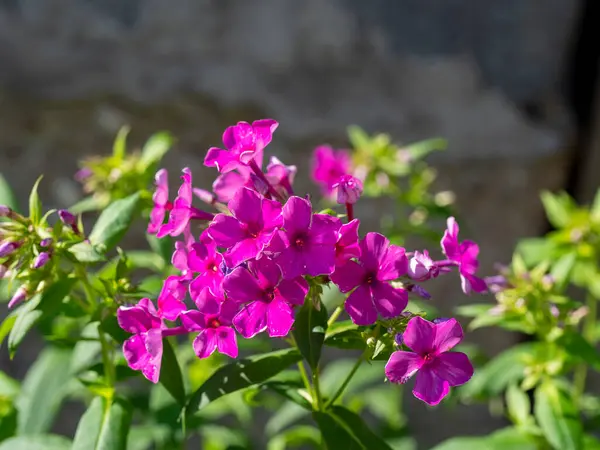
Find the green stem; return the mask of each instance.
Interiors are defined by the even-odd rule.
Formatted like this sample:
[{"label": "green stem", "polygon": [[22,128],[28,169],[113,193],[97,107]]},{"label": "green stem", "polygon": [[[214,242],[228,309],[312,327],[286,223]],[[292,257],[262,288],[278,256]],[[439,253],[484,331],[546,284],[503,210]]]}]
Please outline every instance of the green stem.
[{"label": "green stem", "polygon": [[323,403],[321,395],[320,388],[319,375],[317,370],[314,370],[312,374],[313,386],[314,396],[313,401],[314,399],[314,409],[317,411],[323,411]]},{"label": "green stem", "polygon": [[303,361],[299,361],[297,365],[302,379],[306,389],[307,389],[308,393],[312,396],[312,391],[310,383],[307,372],[305,368],[304,363]]},{"label": "green stem", "polygon": [[98,332],[101,345],[101,350],[102,356],[106,379],[107,379],[109,386],[113,387],[115,383],[116,378],[115,373],[115,369],[111,355],[110,357],[111,349],[103,331],[99,329]]},{"label": "green stem", "polygon": [[363,355],[361,355],[354,365],[349,373],[346,378],[332,397],[328,401],[325,406],[325,410],[329,407],[341,396],[351,380],[353,378],[364,359]]},{"label": "green stem", "polygon": [[[591,344],[595,344],[594,340],[595,328],[595,324],[597,316],[597,299],[588,293],[586,304],[587,302],[588,312],[583,321],[582,334],[585,339]],[[575,367],[574,378],[574,395],[576,404],[580,403],[582,397],[585,391],[588,366],[586,363],[582,363]]]},{"label": "green stem", "polygon": [[327,324],[329,328],[333,323],[334,323],[343,311],[343,307],[341,305],[337,307],[336,308],[328,320]]}]

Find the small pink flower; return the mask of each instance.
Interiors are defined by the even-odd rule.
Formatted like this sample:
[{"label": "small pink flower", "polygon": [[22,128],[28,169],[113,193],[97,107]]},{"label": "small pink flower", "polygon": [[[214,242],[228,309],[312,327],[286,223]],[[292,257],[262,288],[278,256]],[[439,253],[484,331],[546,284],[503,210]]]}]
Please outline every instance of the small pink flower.
[{"label": "small pink flower", "polygon": [[464,336],[461,326],[455,319],[451,319],[434,323],[429,322],[420,317],[415,317],[409,321],[403,336],[403,343],[414,352],[401,351],[393,352],[385,368],[386,377],[393,383],[404,383],[416,373],[416,381],[413,392],[416,397],[430,405],[437,405],[449,393],[450,387],[462,385],[468,381],[473,375],[473,368],[468,358],[464,353],[447,351],[459,344]]},{"label": "small pink flower", "polygon": [[332,187],[337,190],[337,203],[342,205],[347,204],[353,204],[357,202],[363,191],[363,185],[362,181],[355,177],[350,175],[343,175],[334,183]]},{"label": "small pink flower", "polygon": [[216,349],[220,353],[231,357],[236,358],[238,354],[238,349],[236,335],[232,325],[232,319],[239,309],[238,305],[231,301],[224,301],[214,296],[207,287],[201,292],[200,297],[205,297],[208,303],[214,303],[219,305],[219,309],[214,314],[204,314],[199,311],[192,310],[183,312],[180,317],[183,327],[189,331],[194,332],[199,332],[193,343],[193,347],[196,354],[201,359],[209,357]]},{"label": "small pink flower", "polygon": [[441,241],[442,250],[449,260],[453,263],[458,266],[461,279],[461,284],[463,292],[468,294],[472,291],[479,293],[487,291],[487,287],[485,281],[475,275],[479,265],[477,257],[479,252],[479,248],[477,244],[469,240],[458,242],[459,227],[454,217],[450,217],[447,221],[447,228]]},{"label": "small pink flower", "polygon": [[120,328],[134,335],[126,340],[123,345],[124,356],[130,368],[139,371],[150,381],[155,383],[159,381],[163,349],[162,336],[162,323],[152,302],[147,298],[142,298],[137,305],[128,307],[122,306],[117,310],[117,317]]},{"label": "small pink flower", "polygon": [[253,260],[248,263],[248,269],[241,267],[236,268],[225,278],[223,286],[228,298],[246,304],[232,320],[236,328],[245,338],[250,338],[263,331],[267,330],[270,337],[279,337],[286,336],[291,328],[294,321],[293,305],[302,305],[308,290],[308,284],[301,276],[290,280],[283,280],[278,266],[267,258],[263,257],[259,260]]},{"label": "small pink flower", "polygon": [[293,195],[284,206],[282,211],[284,231],[280,230],[274,236],[266,251],[274,256],[274,260],[282,270],[284,278],[292,279],[302,275],[309,275],[314,276],[331,274],[335,268],[337,233],[339,226],[339,220],[328,215],[312,213],[310,201]]},{"label": "small pink flower", "polygon": [[[196,303],[202,290],[207,287],[216,295],[220,295],[221,291],[221,286],[224,276],[220,266],[224,263],[223,256],[217,250],[216,244],[213,240],[208,238],[192,245],[192,249],[188,256],[188,266],[191,271],[198,274],[191,283],[189,287],[191,297]],[[217,314],[214,310],[207,310],[198,305],[200,312],[212,314]]]},{"label": "small pink flower", "polygon": [[223,140],[226,150],[213,147],[209,149],[205,158],[204,164],[209,167],[216,167],[221,173],[225,173],[242,166],[248,165],[255,157],[257,152],[262,152],[265,147],[271,142],[273,133],[278,128],[278,123],[271,119],[256,120],[251,125],[246,122],[238,122],[237,125],[228,127],[223,134]]},{"label": "small pink flower", "polygon": [[33,262],[32,267],[34,269],[38,269],[42,267],[48,262],[50,258],[50,254],[47,252],[41,252],[41,253],[37,255]]},{"label": "small pink flower", "polygon": [[322,145],[314,149],[312,161],[311,176],[314,181],[321,186],[321,190],[324,196],[330,196],[334,190],[334,186],[342,176],[349,174],[351,171],[352,165],[350,156],[348,152],[344,150],[340,150],[336,151],[331,147],[327,145]]},{"label": "small pink flower", "polygon": [[154,206],[150,214],[150,218],[147,230],[148,234],[156,234],[163,223],[164,222],[165,214],[171,210],[173,206],[169,199],[168,174],[167,169],[160,169],[155,176],[155,183],[156,189],[152,198]]},{"label": "small pink flower", "polygon": [[184,168],[182,178],[183,182],[178,192],[178,195],[169,214],[169,219],[167,223],[160,226],[156,237],[160,238],[169,235],[174,237],[184,233],[189,226],[191,220],[195,219],[202,220],[212,220],[213,215],[198,209],[192,206],[192,176],[189,168]]},{"label": "small pink flower", "polygon": [[187,291],[187,280],[183,277],[172,275],[165,280],[162,288],[157,300],[158,308],[158,317],[172,321],[176,320],[180,313],[186,309],[184,301]]},{"label": "small pink flower", "polygon": [[288,166],[283,163],[276,157],[272,157],[267,167],[267,171],[265,175],[267,179],[279,194],[286,198],[291,195],[293,195],[293,189],[292,187],[297,170],[295,165]]},{"label": "small pink flower", "polygon": [[239,166],[236,170],[221,174],[218,176],[213,184],[213,190],[217,198],[220,202],[227,203],[232,199],[236,192],[237,192],[243,187],[252,187],[251,175],[252,171],[244,166]]},{"label": "small pink flower", "polygon": [[335,263],[337,267],[344,265],[351,258],[360,258],[360,250],[358,230],[360,221],[355,219],[341,226],[337,234],[338,239],[335,246],[336,258]]},{"label": "small pink flower", "polygon": [[378,312],[384,318],[395,318],[407,307],[408,297],[406,290],[392,287],[389,282],[407,273],[407,261],[404,248],[390,244],[387,238],[378,233],[368,233],[360,243],[361,254],[358,262],[350,261],[337,268],[331,276],[332,281],[337,285],[341,292],[346,293],[356,288],[349,296],[345,303],[345,308],[354,323],[358,325],[372,325],[377,319]]},{"label": "small pink flower", "polygon": [[439,271],[434,261],[430,257],[428,251],[424,250],[423,252],[415,251],[413,256],[410,258],[408,266],[408,276],[414,280],[422,282],[435,277],[438,275]]},{"label": "small pink flower", "polygon": [[28,295],[29,295],[26,288],[22,286],[15,291],[15,292],[8,304],[8,308],[11,309],[17,306],[27,299]]}]

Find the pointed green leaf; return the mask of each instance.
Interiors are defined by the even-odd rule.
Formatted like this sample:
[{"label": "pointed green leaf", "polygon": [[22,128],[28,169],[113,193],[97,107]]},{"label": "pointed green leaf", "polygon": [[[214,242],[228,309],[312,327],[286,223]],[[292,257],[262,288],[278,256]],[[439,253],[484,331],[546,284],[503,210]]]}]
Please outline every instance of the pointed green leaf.
[{"label": "pointed green leaf", "polygon": [[18,205],[16,199],[12,190],[6,179],[0,173],[0,205],[4,205],[9,207],[18,212]]},{"label": "pointed green leaf", "polygon": [[317,368],[319,361],[327,327],[327,323],[328,317],[327,312],[319,298],[318,303],[318,309],[314,306],[309,293],[309,297],[305,300],[304,305],[296,312],[293,334],[302,355],[309,365],[313,370]]},{"label": "pointed green leaf", "polygon": [[121,127],[116,136],[115,140],[113,144],[113,155],[117,160],[121,160],[125,157],[126,151],[126,140],[131,128],[127,126]]},{"label": "pointed green leaf", "polygon": [[159,162],[162,158],[169,150],[173,144],[173,137],[167,132],[159,132],[150,137],[143,147],[142,154],[139,164],[141,171],[144,172],[155,163]]},{"label": "pointed green leaf", "polygon": [[175,353],[170,343],[167,339],[163,339],[163,352],[160,378],[160,382],[179,404],[185,405],[186,399],[185,391],[181,369],[176,357]]},{"label": "pointed green leaf", "polygon": [[347,130],[350,142],[352,146],[355,150],[366,150],[370,145],[371,139],[367,133],[362,129],[358,126],[352,125],[347,128]]},{"label": "pointed green leaf", "polygon": [[97,197],[93,196],[88,196],[79,201],[75,204],[69,208],[69,211],[74,214],[81,214],[85,212],[94,211],[101,209],[103,207],[103,203]]},{"label": "pointed green leaf", "polygon": [[3,342],[6,337],[10,332],[14,326],[17,318],[17,314],[11,313],[4,319],[0,325],[0,349]]},{"label": "pointed green leaf", "polygon": [[423,158],[429,154],[435,151],[439,151],[447,149],[447,140],[440,138],[433,138],[422,141],[414,143],[404,147],[404,150],[408,151],[411,156],[414,160],[419,160]]},{"label": "pointed green leaf", "polygon": [[99,217],[90,234],[89,239],[92,245],[103,244],[108,251],[115,246],[122,238],[131,224],[137,211],[140,198],[139,192],[123,199],[117,200],[108,206]]},{"label": "pointed green leaf", "polygon": [[49,430],[52,425],[55,415],[59,409],[66,392],[66,387],[69,376],[71,354],[70,350],[48,347],[41,354],[29,370],[23,382],[21,391],[15,402],[18,412],[18,435],[29,435],[43,433]]},{"label": "pointed green leaf", "polygon": [[531,412],[531,404],[528,395],[524,392],[515,384],[511,384],[507,390],[506,395],[506,402],[509,415],[514,422],[519,425],[525,425],[529,420]]},{"label": "pointed green leaf", "polygon": [[572,198],[565,192],[561,192],[557,194],[553,194],[548,191],[543,191],[541,194],[541,199],[549,222],[556,228],[562,228],[568,225],[570,216],[575,210],[576,206]]},{"label": "pointed green leaf", "polygon": [[225,395],[263,382],[284,370],[292,364],[299,362],[302,358],[301,354],[294,348],[290,348],[237,360],[218,369],[192,395],[186,407],[187,414],[192,414],[196,411],[203,408],[211,402]]},{"label": "pointed green leaf", "polygon": [[577,254],[575,252],[562,255],[553,265],[550,273],[553,277],[555,281],[556,286],[559,291],[567,287],[569,283],[569,278],[574,267],[577,259]]},{"label": "pointed green leaf", "polygon": [[110,400],[100,397],[96,397],[81,418],[75,434],[72,450],[126,450],[127,446],[127,438],[131,422],[131,407],[125,402],[119,399]]},{"label": "pointed green leaf", "polygon": [[527,267],[532,267],[545,260],[551,261],[555,258],[559,248],[556,243],[549,239],[545,238],[527,238],[519,241],[516,248],[515,252],[521,255]]},{"label": "pointed green leaf", "polygon": [[434,447],[432,450],[527,450],[539,450],[540,448],[535,439],[531,436],[521,432],[516,428],[510,427],[498,431],[487,436],[467,437],[458,437],[449,439]]},{"label": "pointed green leaf", "polygon": [[35,226],[39,225],[39,222],[41,218],[41,209],[42,207],[38,192],[38,187],[42,179],[41,175],[36,181],[31,191],[29,198],[29,215],[32,222]]},{"label": "pointed green leaf", "polygon": [[69,252],[73,254],[78,261],[85,263],[92,263],[99,262],[107,260],[106,259],[105,255],[92,245],[88,242],[81,242],[70,247]]},{"label": "pointed green leaf", "polygon": [[595,370],[600,371],[600,354],[597,349],[584,338],[580,333],[566,331],[556,340],[557,344],[563,347],[569,356],[573,357],[586,364],[594,368]]},{"label": "pointed green leaf", "polygon": [[38,435],[34,436],[20,436],[14,437],[0,443],[0,450],[69,450],[71,447],[71,441],[63,436],[53,435]]},{"label": "pointed green leaf", "polygon": [[535,416],[548,442],[557,450],[578,450],[582,449],[583,430],[582,422],[572,397],[563,391],[555,384],[549,380],[543,383],[536,389],[535,394],[534,410]]}]

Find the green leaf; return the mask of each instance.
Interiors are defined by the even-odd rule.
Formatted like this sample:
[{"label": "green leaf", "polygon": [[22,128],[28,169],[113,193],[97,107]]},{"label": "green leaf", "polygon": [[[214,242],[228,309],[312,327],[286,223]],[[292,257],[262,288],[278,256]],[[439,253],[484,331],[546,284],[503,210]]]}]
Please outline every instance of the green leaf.
[{"label": "green leaf", "polygon": [[336,322],[327,329],[324,345],[338,348],[363,350],[366,348],[366,344],[359,327],[349,320]]},{"label": "green leaf", "polygon": [[10,333],[14,326],[17,318],[16,314],[11,313],[11,314],[6,317],[0,325],[0,348],[6,336]]},{"label": "green leaf", "polygon": [[528,395],[524,392],[515,384],[511,384],[507,390],[506,395],[507,408],[509,415],[514,422],[519,425],[524,425],[528,423],[531,412],[531,403]]},{"label": "green leaf", "polygon": [[169,150],[173,144],[173,137],[167,132],[159,132],[150,137],[143,147],[141,158],[139,162],[139,166],[142,172],[149,168],[153,164],[160,161],[162,158]]},{"label": "green leaf", "polygon": [[89,238],[90,242],[94,245],[103,243],[107,250],[115,246],[125,234],[131,223],[138,208],[140,197],[139,192],[123,199],[117,200],[109,205],[102,213],[98,219],[91,232]]},{"label": "green leaf", "polygon": [[342,406],[337,405],[332,407],[330,411],[324,412],[313,412],[313,418],[317,423],[322,434],[323,440],[330,450],[341,448],[349,450],[353,449],[376,450],[391,450],[391,447],[387,444],[376,434],[367,427],[362,418],[355,413]]},{"label": "green leaf", "polygon": [[227,394],[264,382],[293,364],[299,362],[302,358],[301,354],[295,349],[291,348],[261,355],[257,355],[235,361],[219,368],[197,389],[191,397],[186,407],[186,412],[191,413],[203,408],[211,402]]},{"label": "green leaf", "polygon": [[536,345],[532,343],[525,343],[513,347],[503,352],[498,355],[484,366],[476,369],[473,377],[469,382],[460,388],[461,395],[468,398],[475,397],[486,397],[500,394],[509,384],[520,380],[524,377],[525,365],[524,358],[535,351]]},{"label": "green leaf", "polygon": [[131,128],[127,126],[122,126],[119,130],[116,136],[115,140],[113,144],[113,155],[117,160],[121,161],[125,157],[126,151],[126,140]]},{"label": "green leaf", "polygon": [[327,327],[327,323],[328,317],[327,312],[320,299],[318,301],[319,309],[316,309],[309,297],[305,300],[304,305],[296,312],[293,334],[302,355],[314,371],[318,366]]},{"label": "green leaf", "polygon": [[41,175],[36,181],[31,191],[29,198],[29,215],[32,222],[34,226],[38,225],[41,218],[41,211],[42,205],[38,193],[38,187],[42,179]]},{"label": "green leaf", "polygon": [[148,269],[156,272],[160,272],[165,269],[165,264],[164,260],[160,256],[155,253],[148,251],[137,250],[135,251],[128,251],[126,254],[127,258],[131,264],[132,268],[139,268]]},{"label": "green leaf", "polygon": [[411,144],[403,148],[411,155],[413,160],[419,160],[423,158],[429,154],[435,151],[445,150],[447,147],[447,140],[440,138],[433,138]]},{"label": "green leaf", "polygon": [[18,435],[29,435],[43,433],[49,430],[52,425],[55,415],[59,409],[66,392],[66,386],[69,375],[71,354],[70,350],[48,347],[41,354],[29,370],[23,382],[21,391],[15,402],[18,412]]},{"label": "green leaf", "polygon": [[34,436],[20,436],[9,439],[0,443],[0,450],[69,450],[71,447],[71,441],[62,436],[54,435],[38,435]]},{"label": "green leaf", "polygon": [[151,249],[162,258],[165,264],[170,264],[174,247],[173,240],[170,236],[165,236],[162,238],[156,238],[156,236],[150,234],[146,234],[146,237]]},{"label": "green leaf", "polygon": [[49,316],[54,314],[60,307],[64,299],[70,292],[76,280],[72,278],[67,278],[56,282],[41,294],[37,294],[28,301],[16,311],[16,319],[8,337],[8,346],[11,357],[13,356],[16,350],[28,332],[37,322],[44,315]]},{"label": "green leaf", "polygon": [[81,214],[85,212],[94,211],[101,209],[104,205],[102,201],[97,198],[99,197],[93,196],[88,196],[79,201],[75,204],[69,208],[69,211],[74,214]]},{"label": "green leaf", "polygon": [[0,397],[11,399],[15,397],[19,394],[20,390],[20,386],[18,381],[12,378],[0,370]]},{"label": "green leaf", "polygon": [[160,382],[179,404],[185,405],[186,397],[181,369],[172,346],[168,340],[164,338],[163,343],[163,351],[160,378]]},{"label": "green leaf", "polygon": [[554,278],[556,287],[559,291],[567,287],[569,283],[569,278],[572,271],[575,265],[577,258],[577,254],[574,252],[568,253],[560,257],[552,266],[550,273]]},{"label": "green leaf", "polygon": [[127,438],[131,422],[132,411],[130,405],[119,399],[115,399],[111,402],[107,399],[100,397],[95,397],[81,418],[75,434],[72,450],[126,450]]},{"label": "green leaf", "polygon": [[312,405],[304,396],[300,394],[300,391],[306,391],[303,381],[298,371],[290,371],[284,370],[278,374],[255,388],[257,392],[267,389],[269,389],[279,394],[300,406],[309,410],[312,410]]},{"label": "green leaf", "polygon": [[595,370],[600,371],[600,354],[597,349],[593,346],[579,333],[566,331],[565,333],[558,338],[556,342],[565,349],[569,356],[575,357],[580,361],[587,364],[595,369]]},{"label": "green leaf", "polygon": [[518,429],[510,427],[500,430],[488,436],[466,437],[458,437],[449,439],[434,447],[432,450],[537,450],[540,448],[533,437],[520,432]]},{"label": "green leaf", "polygon": [[540,427],[549,443],[557,450],[577,450],[582,449],[583,430],[582,423],[575,405],[571,396],[562,391],[557,385],[547,380],[536,389],[535,394],[534,413]]},{"label": "green leaf", "polygon": [[16,211],[18,211],[18,205],[16,199],[12,190],[6,179],[0,173],[0,205],[5,205],[11,208]]},{"label": "green leaf", "polygon": [[487,313],[487,312],[496,305],[489,303],[483,304],[473,304],[461,306],[455,308],[456,313],[462,316],[467,317],[476,317],[483,314]]},{"label": "green leaf", "polygon": [[563,192],[555,195],[548,191],[543,191],[541,194],[541,199],[549,222],[556,228],[562,228],[568,225],[570,216],[574,211],[576,206],[571,198],[567,193]]},{"label": "green leaf", "polygon": [[69,250],[75,257],[79,261],[85,263],[92,263],[99,262],[107,260],[106,259],[105,255],[94,247],[93,245],[87,242],[81,242],[70,247]]},{"label": "green leaf", "polygon": [[592,221],[596,223],[600,223],[600,189],[598,189],[595,196],[592,204],[590,208],[590,216]]},{"label": "green leaf", "polygon": [[371,139],[367,133],[358,126],[352,125],[348,126],[347,130],[350,142],[352,146],[355,150],[364,150],[368,148],[371,143]]},{"label": "green leaf", "polygon": [[282,433],[277,435],[270,439],[267,445],[267,450],[287,450],[291,448],[301,447],[305,444],[311,444],[313,448],[317,448],[320,446],[321,436],[320,432],[315,427],[304,425],[300,425],[289,429]]}]

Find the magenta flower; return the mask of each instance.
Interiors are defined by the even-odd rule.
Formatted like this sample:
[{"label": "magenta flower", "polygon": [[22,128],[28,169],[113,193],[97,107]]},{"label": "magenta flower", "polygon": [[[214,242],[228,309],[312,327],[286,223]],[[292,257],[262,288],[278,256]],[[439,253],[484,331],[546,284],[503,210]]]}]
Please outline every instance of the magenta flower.
[{"label": "magenta flower", "polygon": [[232,267],[236,266],[242,262],[260,256],[265,246],[271,239],[276,229],[282,225],[281,208],[281,203],[260,197],[257,193],[247,188],[242,188],[234,196],[228,205],[233,216],[222,214],[217,214],[209,226],[207,232],[217,245],[228,249],[225,256],[228,265]]},{"label": "magenta flower", "polygon": [[422,251],[424,252],[415,251],[413,256],[410,259],[408,265],[408,276],[416,281],[425,281],[431,278],[435,278],[438,274],[439,270],[435,262],[431,259],[427,250]]},{"label": "magenta flower", "polygon": [[215,242],[210,239],[206,239],[192,245],[192,249],[188,256],[188,266],[190,270],[198,274],[190,284],[189,289],[191,297],[196,303],[200,312],[211,314],[217,314],[213,309],[206,309],[209,305],[205,307],[201,306],[199,298],[200,294],[205,287],[209,288],[215,295],[220,295],[222,290],[221,286],[224,276],[221,267],[224,261],[222,255],[217,250]]},{"label": "magenta flower", "polygon": [[42,267],[48,262],[50,258],[50,254],[47,252],[41,252],[41,253],[37,255],[33,262],[32,267],[34,269],[38,269]]},{"label": "magenta flower", "polygon": [[[199,333],[193,343],[193,347],[196,354],[199,358],[208,358],[216,349],[220,353],[231,357],[236,358],[238,354],[238,349],[235,331],[232,327],[232,319],[239,309],[238,305],[231,301],[226,301],[220,305],[220,309],[214,314],[204,314],[198,311],[193,310],[182,313],[180,317],[183,325],[187,330],[193,332],[198,331]],[[208,303],[216,303],[221,300],[212,295],[207,287],[201,294],[202,297],[213,297]]]},{"label": "magenta flower", "polygon": [[237,125],[228,127],[223,134],[223,140],[226,150],[213,147],[209,149],[205,158],[204,163],[207,167],[216,167],[221,173],[225,173],[242,166],[248,165],[255,157],[257,152],[261,152],[271,141],[274,132],[278,126],[277,122],[271,119],[256,120],[251,125],[246,122],[238,122]]},{"label": "magenta flower", "polygon": [[358,229],[360,223],[358,219],[355,219],[350,222],[342,225],[341,226],[337,234],[338,238],[335,246],[336,258],[335,262],[336,266],[343,266],[349,259],[360,257],[360,251]]},{"label": "magenta flower", "polygon": [[188,228],[190,221],[194,219],[205,220],[211,220],[213,215],[198,209],[192,206],[192,176],[189,168],[185,168],[181,177],[183,181],[169,215],[169,219],[167,223],[160,226],[157,235],[158,239],[168,235],[173,236],[177,236],[183,233]]},{"label": "magenta flower", "polygon": [[0,258],[2,258],[8,256],[14,252],[18,247],[18,245],[13,242],[5,241],[4,242],[0,242]]},{"label": "magenta flower", "polygon": [[180,313],[186,309],[185,303],[182,301],[185,299],[187,291],[187,280],[179,276],[174,275],[167,277],[157,299],[158,309],[158,316],[164,319],[173,321],[176,320]]},{"label": "magenta flower", "polygon": [[163,325],[152,302],[147,298],[143,298],[134,306],[121,306],[117,312],[117,317],[120,328],[134,335],[126,340],[123,345],[124,356],[130,368],[141,372],[150,382],[157,383],[159,379],[163,349],[162,336],[162,329]]},{"label": "magenta flower", "polygon": [[479,252],[479,247],[474,241],[466,240],[458,242],[459,227],[454,217],[450,217],[447,221],[447,228],[441,241],[441,245],[444,253],[451,263],[458,266],[461,279],[461,284],[463,292],[468,294],[472,291],[479,293],[487,291],[487,287],[485,281],[475,275],[479,265],[477,257]]},{"label": "magenta flower", "polygon": [[276,157],[271,157],[270,163],[267,166],[267,171],[265,175],[267,179],[277,192],[285,198],[289,196],[293,195],[293,188],[292,187],[297,170],[295,165],[288,166],[283,163]]},{"label": "magenta flower", "polygon": [[173,206],[169,199],[168,174],[167,169],[160,169],[155,175],[155,183],[156,189],[152,198],[154,206],[150,214],[149,223],[147,229],[147,233],[152,234],[156,234],[159,230],[159,229],[163,224],[166,213],[172,210]]},{"label": "magenta flower", "polygon": [[8,308],[11,309],[17,306],[27,299],[28,295],[29,295],[26,288],[22,286],[15,291],[15,292],[8,304]]},{"label": "magenta flower", "polygon": [[284,278],[293,279],[301,275],[309,275],[314,276],[332,273],[335,267],[337,232],[339,228],[339,220],[328,215],[320,214],[312,214],[310,201],[292,195],[283,208],[282,214],[284,231],[280,230],[274,235],[267,252],[275,256],[275,261],[282,270]]},{"label": "magenta flower", "polygon": [[394,352],[387,363],[385,369],[386,376],[392,383],[404,383],[417,372],[416,381],[413,391],[414,396],[430,405],[437,405],[449,392],[450,387],[462,385],[468,381],[473,375],[473,368],[467,356],[460,352],[447,352],[461,342],[463,335],[462,327],[454,318],[435,324],[427,321],[420,317],[415,317],[408,322],[406,330],[403,335],[403,343],[414,352],[400,351]]},{"label": "magenta flower", "polygon": [[337,203],[342,205],[347,204],[353,204],[357,202],[363,191],[363,184],[361,180],[351,175],[342,175],[332,186],[332,188],[337,190]]},{"label": "magenta flower", "polygon": [[264,256],[263,258],[248,262],[248,269],[241,267],[234,269],[224,280],[223,287],[229,298],[237,302],[246,304],[232,320],[239,333],[246,338],[250,338],[263,331],[267,330],[270,337],[279,337],[286,336],[291,328],[294,321],[293,305],[302,305],[308,290],[308,284],[301,276],[287,281],[281,278],[281,271],[275,263]]},{"label": "magenta flower", "polygon": [[350,156],[347,151],[341,150],[336,151],[331,147],[327,145],[322,145],[314,149],[312,161],[311,176],[314,181],[321,186],[321,190],[324,196],[328,196],[332,194],[335,185],[342,176],[350,173],[352,165]]},{"label": "magenta flower", "polygon": [[239,190],[243,187],[252,187],[251,176],[252,171],[244,166],[240,166],[234,171],[224,173],[218,176],[213,184],[213,190],[217,198],[221,202],[228,203]]},{"label": "magenta flower", "polygon": [[360,254],[359,263],[350,260],[344,265],[337,268],[331,276],[332,281],[338,286],[341,292],[346,293],[356,288],[349,296],[345,303],[345,308],[354,323],[358,325],[372,325],[377,319],[378,312],[384,319],[399,316],[407,305],[408,295],[406,290],[392,287],[389,282],[407,273],[407,261],[404,248],[389,244],[389,240],[379,233],[369,233],[360,242]]}]

